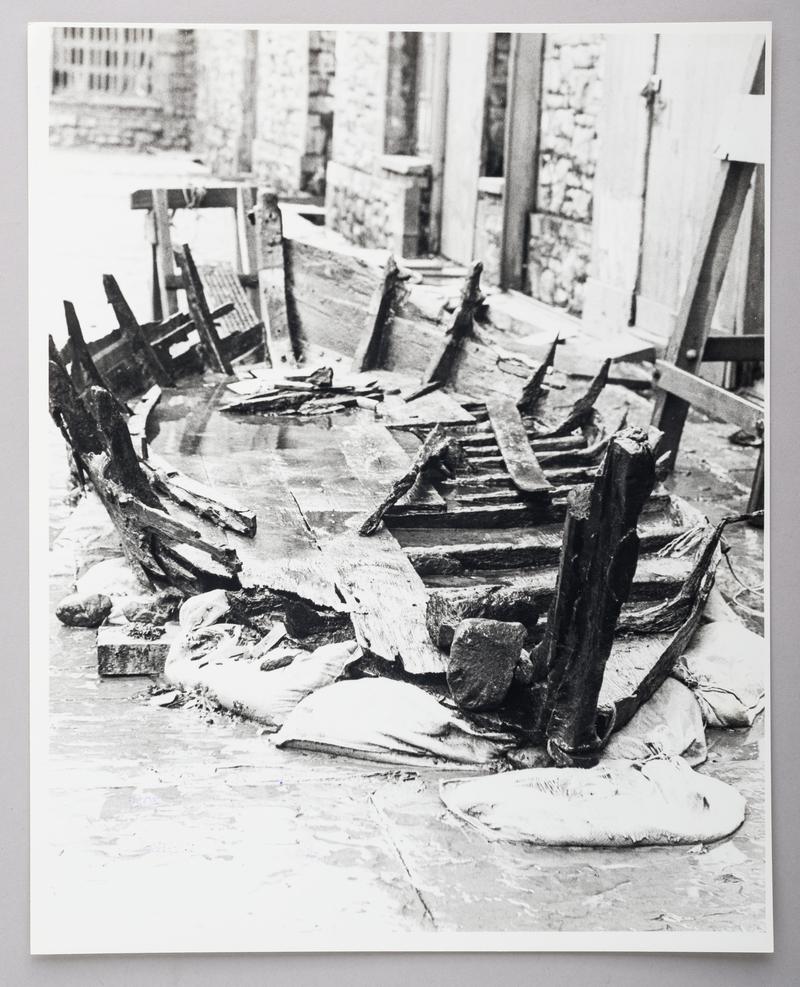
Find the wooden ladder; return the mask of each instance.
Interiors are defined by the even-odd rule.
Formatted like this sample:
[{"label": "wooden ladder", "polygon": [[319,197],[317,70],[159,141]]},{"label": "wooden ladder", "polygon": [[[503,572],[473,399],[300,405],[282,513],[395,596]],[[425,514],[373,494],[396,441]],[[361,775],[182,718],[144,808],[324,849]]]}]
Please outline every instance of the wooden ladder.
[{"label": "wooden ladder", "polygon": [[[759,160],[758,153],[741,154],[742,160],[723,159],[714,185],[691,270],[674,329],[663,359],[656,360],[654,376],[656,391],[652,422],[663,434],[661,448],[667,452],[666,465],[673,469],[689,407],[693,406],[712,416],[734,424],[758,436],[763,436],[764,408],[698,376],[703,363],[713,361],[735,362],[764,361],[765,339],[764,334],[711,335],[711,324],[747,195]],[[763,40],[755,46],[749,60],[744,91],[751,96],[764,94],[765,46]],[[764,448],[762,444],[750,494],[748,511],[761,510],[764,502]]]}]

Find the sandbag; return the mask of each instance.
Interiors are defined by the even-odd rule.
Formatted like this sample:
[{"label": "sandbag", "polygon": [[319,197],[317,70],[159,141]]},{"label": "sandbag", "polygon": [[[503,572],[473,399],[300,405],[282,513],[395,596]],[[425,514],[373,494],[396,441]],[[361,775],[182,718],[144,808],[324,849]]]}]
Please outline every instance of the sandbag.
[{"label": "sandbag", "polygon": [[698,629],[685,652],[675,664],[672,675],[692,689],[700,705],[704,720],[708,726],[737,728],[750,726],[764,706],[768,658],[765,640],[736,621],[719,620],[705,624]]},{"label": "sandbag", "polygon": [[333,683],[360,654],[360,650],[354,641],[326,645],[311,652],[302,651],[287,665],[267,671],[261,671],[261,659],[251,657],[257,652],[259,635],[242,625],[216,624],[196,631],[180,634],[172,644],[166,660],[164,674],[168,681],[184,689],[205,691],[214,697],[224,709],[230,709],[270,727],[278,728],[298,703],[311,693]]},{"label": "sandbag", "polygon": [[221,621],[230,611],[230,605],[228,597],[225,591],[220,588],[190,597],[181,605],[179,613],[179,622],[184,631],[192,631]]},{"label": "sandbag", "polygon": [[98,562],[86,571],[76,582],[76,592],[81,595],[100,594],[107,596],[112,600],[113,608],[108,619],[113,622],[123,619],[122,606],[124,600],[131,597],[138,597],[153,592],[151,588],[137,576],[124,556],[118,556]]},{"label": "sandbag", "polygon": [[507,734],[481,732],[420,688],[404,682],[382,678],[366,678],[336,683],[304,699],[289,716],[274,740],[277,746],[318,750],[389,763],[412,764],[426,763],[449,767],[495,764],[515,743],[514,738]]},{"label": "sandbag", "polygon": [[544,845],[629,847],[633,846],[708,843],[729,835],[743,823],[746,800],[731,786],[692,770],[683,759],[657,756],[641,761],[608,761],[590,769],[572,768],[533,768],[462,781],[440,781],[440,797],[449,810],[489,838]]},{"label": "sandbag", "polygon": [[634,760],[646,758],[655,751],[668,755],[681,755],[692,767],[701,764],[707,759],[707,748],[703,718],[698,701],[690,689],[675,679],[668,678],[648,702],[641,707],[626,726],[612,735],[601,756],[604,760]]}]

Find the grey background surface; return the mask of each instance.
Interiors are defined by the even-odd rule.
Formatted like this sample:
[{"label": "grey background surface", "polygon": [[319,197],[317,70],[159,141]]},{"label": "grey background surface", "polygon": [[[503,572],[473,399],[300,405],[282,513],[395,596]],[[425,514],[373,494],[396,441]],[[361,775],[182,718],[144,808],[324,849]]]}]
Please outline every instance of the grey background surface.
[{"label": "grey background surface", "polygon": [[[800,351],[800,232],[797,207],[800,151],[800,7],[795,0],[568,0],[496,0],[485,2],[408,0],[402,5],[376,4],[375,0],[295,0],[290,4],[257,0],[198,1],[166,3],[162,0],[12,0],[3,5],[0,68],[0,172],[0,277],[3,482],[0,486],[2,649],[2,710],[0,718],[0,982],[11,985],[234,984],[442,984],[525,983],[616,985],[689,985],[792,984],[800,978],[800,934],[798,928],[800,809],[798,778],[800,664],[797,660],[800,619],[798,600],[800,545],[796,491],[800,485],[800,444],[797,440]],[[771,567],[773,815],[775,955],[765,956],[570,954],[419,954],[60,957],[32,958],[28,955],[28,871],[27,422],[27,187],[26,24],[35,20],[172,22],[529,23],[752,20],[773,21],[773,110],[771,304]]]}]

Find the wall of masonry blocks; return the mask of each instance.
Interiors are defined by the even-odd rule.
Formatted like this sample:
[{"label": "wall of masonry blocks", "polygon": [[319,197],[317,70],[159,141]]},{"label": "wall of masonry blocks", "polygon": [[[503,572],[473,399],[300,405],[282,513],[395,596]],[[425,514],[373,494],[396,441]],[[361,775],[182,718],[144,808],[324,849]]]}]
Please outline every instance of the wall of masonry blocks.
[{"label": "wall of masonry blocks", "polygon": [[319,194],[324,190],[325,168],[330,149],[335,71],[335,31],[287,31],[261,30],[258,39],[256,135],[253,144],[253,169],[257,180],[271,185],[280,192],[293,193],[301,190]]},{"label": "wall of masonry blocks", "polygon": [[49,126],[50,142],[55,146],[93,145],[107,147],[132,148],[187,149],[191,143],[191,124],[195,107],[195,60],[194,31],[165,29],[158,31],[152,97],[131,99],[113,96],[85,98],[66,95],[53,97],[50,102]]},{"label": "wall of masonry blocks", "polygon": [[567,309],[571,314],[580,315],[591,250],[592,194],[599,147],[597,124],[602,98],[604,41],[600,35],[551,34],[546,37],[544,56],[536,210],[531,216],[528,265],[529,293],[543,302]]},{"label": "wall of masonry blocks", "polygon": [[192,146],[209,166],[214,174],[223,178],[235,176],[240,172],[243,160],[249,158],[250,149],[243,144],[249,141],[244,132],[245,90],[247,83],[247,33],[241,29],[215,29],[196,30],[197,93],[196,100],[196,115]]}]

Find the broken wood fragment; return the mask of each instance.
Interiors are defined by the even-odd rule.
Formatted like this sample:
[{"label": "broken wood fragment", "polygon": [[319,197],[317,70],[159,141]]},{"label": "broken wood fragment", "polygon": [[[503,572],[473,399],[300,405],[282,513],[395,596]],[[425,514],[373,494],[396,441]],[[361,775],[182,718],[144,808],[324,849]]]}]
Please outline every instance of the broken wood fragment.
[{"label": "broken wood fragment", "polygon": [[370,370],[379,365],[380,352],[385,329],[391,317],[398,290],[404,280],[408,280],[408,274],[400,272],[394,256],[390,254],[388,258],[379,283],[372,295],[368,306],[363,333],[357,343],[350,369],[355,372]]},{"label": "broken wood fragment", "polygon": [[175,259],[181,272],[186,297],[192,320],[201,340],[212,369],[230,376],[232,372],[231,365],[222,347],[216,327],[207,302],[201,280],[188,245],[184,244],[182,248],[174,251]]},{"label": "broken wood fragment", "polygon": [[254,512],[222,499],[218,493],[210,490],[202,484],[173,468],[162,459],[151,455],[142,465],[146,475],[155,490],[217,525],[248,537],[254,537],[256,530],[256,517]]},{"label": "broken wood fragment", "polygon": [[609,369],[612,361],[609,357],[604,362],[599,372],[591,382],[586,392],[577,399],[563,421],[553,427],[538,431],[537,434],[542,437],[555,437],[567,435],[587,422],[590,418],[596,401],[608,380]]},{"label": "broken wood fragment", "polygon": [[655,459],[645,431],[631,427],[611,439],[599,474],[592,486],[577,487],[570,495],[563,534],[558,579],[544,637],[532,656],[537,678],[546,682],[545,697],[538,717],[541,730],[547,739],[547,751],[558,766],[593,766],[607,737],[598,734],[598,699],[620,612],[630,593],[639,554],[638,518],[655,482]]},{"label": "broken wood fragment", "polygon": [[517,405],[511,398],[495,397],[487,398],[487,407],[490,423],[494,431],[500,453],[513,483],[516,488],[523,493],[530,496],[547,498],[552,492],[552,487],[545,475],[533,451]]},{"label": "broken wood fragment", "polygon": [[172,372],[157,355],[146,334],[136,319],[114,276],[109,274],[103,274],[103,284],[108,302],[113,308],[123,338],[127,340],[134,358],[145,374],[161,387],[172,387],[175,383]]},{"label": "broken wood fragment", "polygon": [[255,244],[258,269],[258,290],[260,302],[260,312],[264,325],[264,336],[265,352],[273,367],[296,366],[295,352],[288,318],[285,279],[282,218],[276,194],[259,189],[257,206],[253,212],[256,228]]},{"label": "broken wood fragment", "polygon": [[544,396],[544,383],[548,370],[553,366],[558,345],[560,340],[558,335],[556,335],[545,358],[539,365],[524,386],[520,397],[516,403],[520,413],[534,415],[539,400]]},{"label": "broken wood fragment", "polygon": [[358,531],[362,535],[372,535],[378,530],[381,520],[388,509],[410,491],[425,469],[437,468],[452,474],[459,450],[458,441],[445,433],[441,426],[436,426],[427,436],[406,473],[395,481],[390,491],[376,509],[364,522]]},{"label": "broken wood fragment", "polygon": [[423,383],[438,381],[445,383],[449,380],[455,361],[464,339],[471,333],[476,312],[485,300],[480,288],[480,278],[483,268],[481,261],[474,261],[471,267],[470,272],[464,282],[458,306],[450,321],[443,340],[438,344],[423,374]]}]

